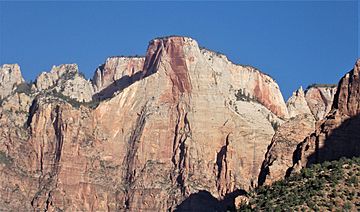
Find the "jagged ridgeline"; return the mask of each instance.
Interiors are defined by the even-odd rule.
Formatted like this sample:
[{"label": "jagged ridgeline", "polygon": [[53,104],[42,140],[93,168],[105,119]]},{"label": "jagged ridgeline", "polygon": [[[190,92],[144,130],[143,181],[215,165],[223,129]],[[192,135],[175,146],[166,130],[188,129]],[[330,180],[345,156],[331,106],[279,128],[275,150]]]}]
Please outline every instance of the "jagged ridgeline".
[{"label": "jagged ridgeline", "polygon": [[[50,72],[41,73],[33,83],[25,83],[18,65],[2,65],[0,72],[0,93],[1,97],[0,118],[0,210],[10,209],[21,211],[39,210],[94,211],[167,211],[202,211],[222,211],[235,206],[235,197],[245,194],[264,182],[271,182],[273,178],[273,159],[275,155],[269,145],[278,146],[276,140],[292,134],[285,133],[295,127],[302,132],[281,141],[291,141],[288,154],[314,130],[316,121],[324,118],[333,106],[334,92],[321,88],[297,92],[285,103],[277,83],[269,76],[250,66],[234,64],[224,55],[199,47],[197,41],[189,37],[171,36],[150,41],[145,57],[110,57],[96,69],[92,80],[85,79],[75,64],[67,64],[53,67]],[[302,123],[309,128],[301,131]],[[279,171],[279,179],[285,176]],[[291,159],[291,164],[286,169],[293,168]]]}]

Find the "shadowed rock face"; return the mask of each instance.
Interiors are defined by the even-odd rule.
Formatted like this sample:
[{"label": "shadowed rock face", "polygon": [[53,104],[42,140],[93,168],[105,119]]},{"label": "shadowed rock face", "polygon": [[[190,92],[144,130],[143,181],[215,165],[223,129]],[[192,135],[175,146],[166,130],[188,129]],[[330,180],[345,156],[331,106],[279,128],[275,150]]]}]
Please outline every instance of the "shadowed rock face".
[{"label": "shadowed rock face", "polygon": [[[157,211],[189,209],[197,201],[208,203],[222,209],[233,206],[235,197],[257,184],[261,166],[266,150],[274,134],[274,125],[283,123],[283,119],[288,117],[288,112],[277,84],[273,79],[252,67],[233,64],[223,55],[204,49],[200,49],[196,41],[185,37],[169,37],[154,40],[150,42],[145,58],[110,58],[97,70],[93,79],[93,96],[106,97],[96,108],[92,109],[82,105],[77,108],[57,96],[51,95],[48,87],[30,94],[17,94],[2,103],[0,121],[0,210],[11,208],[22,211],[37,210],[100,211],[110,210]],[[61,73],[61,66],[55,73]],[[56,79],[53,84],[57,88]],[[280,131],[278,137],[283,135]]]}]

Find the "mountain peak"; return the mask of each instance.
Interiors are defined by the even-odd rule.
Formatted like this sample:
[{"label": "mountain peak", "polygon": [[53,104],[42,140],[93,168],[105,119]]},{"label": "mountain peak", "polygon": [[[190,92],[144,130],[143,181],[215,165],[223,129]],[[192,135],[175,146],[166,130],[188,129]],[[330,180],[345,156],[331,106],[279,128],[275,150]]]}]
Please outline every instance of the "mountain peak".
[{"label": "mountain peak", "polygon": [[17,64],[5,64],[1,66],[0,67],[0,99],[8,95],[13,91],[14,87],[15,86],[23,82],[24,82],[20,69],[20,66]]},{"label": "mountain peak", "polygon": [[338,87],[338,89],[335,95],[334,100],[333,109],[338,109],[342,114],[350,116],[355,116],[359,114],[360,112],[360,105],[359,101],[360,97],[360,73],[360,59],[357,59],[357,60],[352,70],[345,75],[340,81]]}]

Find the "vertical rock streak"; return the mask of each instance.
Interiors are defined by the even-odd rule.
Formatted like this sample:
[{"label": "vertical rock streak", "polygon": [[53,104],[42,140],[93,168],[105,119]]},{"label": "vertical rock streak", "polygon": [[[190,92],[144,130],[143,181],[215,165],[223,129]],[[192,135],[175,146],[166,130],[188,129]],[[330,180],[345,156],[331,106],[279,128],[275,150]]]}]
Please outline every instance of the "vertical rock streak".
[{"label": "vertical rock streak", "polygon": [[[216,158],[216,163],[214,168],[216,171],[216,183],[217,189],[219,193],[223,198],[228,191],[228,182],[229,178],[228,167],[228,163],[227,159],[229,140],[229,134],[226,136],[225,145],[221,147],[220,151],[217,153]],[[225,185],[224,183],[225,181]]]},{"label": "vertical rock streak", "polygon": [[133,131],[128,140],[127,145],[126,156],[125,156],[123,164],[125,168],[125,175],[123,181],[124,181],[126,185],[125,190],[125,207],[129,210],[131,202],[132,196],[132,186],[134,183],[136,179],[136,159],[137,161],[136,155],[141,141],[140,140],[146,123],[146,119],[148,116],[148,110],[146,104],[138,115],[134,128],[133,126]]}]

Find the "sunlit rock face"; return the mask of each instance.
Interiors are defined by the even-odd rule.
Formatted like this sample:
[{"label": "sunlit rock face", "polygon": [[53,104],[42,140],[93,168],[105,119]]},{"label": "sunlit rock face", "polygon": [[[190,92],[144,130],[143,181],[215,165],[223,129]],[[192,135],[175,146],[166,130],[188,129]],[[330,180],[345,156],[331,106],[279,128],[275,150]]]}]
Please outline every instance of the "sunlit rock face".
[{"label": "sunlit rock face", "polygon": [[307,89],[306,92],[305,97],[308,105],[312,113],[316,119],[317,120],[321,120],[328,114],[331,109],[335,93],[336,93],[337,87],[336,85],[322,85],[318,86],[314,86]]},{"label": "sunlit rock face", "polygon": [[120,91],[135,81],[140,79],[144,64],[145,57],[126,57],[120,56],[118,57],[110,57],[106,59],[105,63],[98,67],[94,74],[93,79],[94,89],[97,94],[97,98],[103,99],[112,97],[115,92]]},{"label": "sunlit rock face", "polygon": [[51,92],[60,95],[65,96],[71,99],[76,100],[80,102],[87,102],[91,101],[94,94],[94,90],[92,85],[90,81],[85,79],[83,75],[79,72],[77,64],[64,64],[59,66],[53,66],[50,72],[42,72],[37,78],[35,83],[37,92]]},{"label": "sunlit rock face", "polygon": [[[104,65],[97,69],[90,88],[83,80],[77,81],[75,77],[80,76],[75,65],[65,65],[54,67],[52,71],[39,76],[31,93],[17,93],[9,100],[3,102],[0,119],[1,195],[0,209],[12,208],[23,211],[36,210],[103,211],[107,210],[156,211],[174,210],[178,207],[189,208],[189,197],[204,193],[225,205],[228,197],[256,186],[264,156],[277,127],[289,117],[287,108],[277,84],[272,78],[252,67],[233,64],[223,55],[198,47],[198,43],[191,38],[175,36],[151,40],[145,58],[131,58],[115,57],[107,59]],[[99,104],[94,107],[89,107],[90,98]],[[5,112],[6,107],[12,107],[14,112]],[[68,81],[77,85],[72,87]],[[75,108],[73,100],[78,101]]]},{"label": "sunlit rock face", "polygon": [[293,92],[293,94],[289,99],[286,104],[288,109],[289,115],[291,117],[296,117],[297,115],[306,113],[307,114],[311,114],[311,112],[306,99],[305,100],[305,95],[303,90],[301,86],[297,91]]},{"label": "sunlit rock face", "polygon": [[15,64],[5,64],[1,66],[0,67],[0,99],[1,99],[9,95],[16,89],[17,85],[18,85],[24,82],[24,80],[21,74],[19,65]]}]

